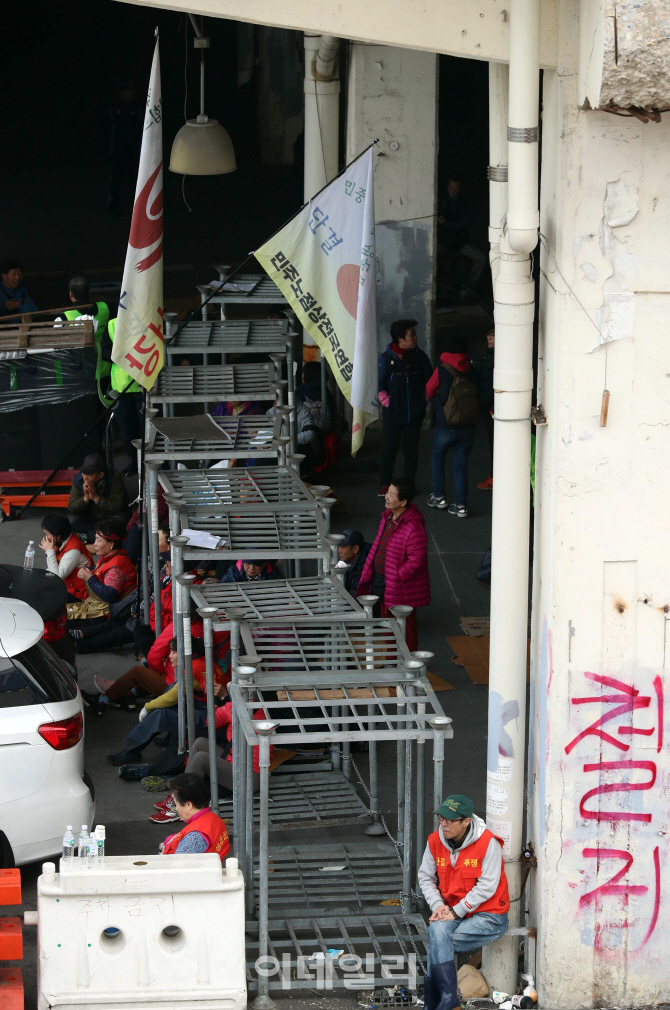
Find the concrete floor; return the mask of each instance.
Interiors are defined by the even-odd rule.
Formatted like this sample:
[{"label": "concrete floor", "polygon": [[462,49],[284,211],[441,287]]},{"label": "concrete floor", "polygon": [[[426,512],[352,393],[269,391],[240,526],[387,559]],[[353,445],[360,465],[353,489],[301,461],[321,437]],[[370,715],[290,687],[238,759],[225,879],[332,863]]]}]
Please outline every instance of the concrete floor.
[{"label": "concrete floor", "polygon": [[[453,664],[446,636],[461,633],[459,617],[488,615],[490,593],[473,578],[490,541],[491,493],[478,491],[474,485],[490,472],[490,455],[483,427],[478,432],[470,463],[470,516],[466,521],[424,506],[430,489],[430,456],[431,432],[426,429],[421,438],[418,478],[420,492],[416,501],[426,517],[432,597],[432,605],[419,613],[420,646],[436,653],[430,669],[457,688],[438,697],[445,711],[453,720],[454,740],[446,743],[444,793],[457,792],[472,796],[477,813],[485,812],[487,712],[487,687],[473,684],[463,668]],[[152,853],[169,831],[148,821],[156,795],[145,793],[140,784],[123,782],[105,756],[121,748],[126,734],[138,716],[113,709],[103,718],[89,717],[86,722],[86,767],[97,789],[97,823],[106,824],[106,850],[110,855]],[[333,474],[332,484],[351,512],[333,511],[332,528],[336,533],[347,527],[360,527],[368,540],[374,539],[383,503],[377,496],[376,474],[346,471]],[[0,523],[0,561],[21,565],[28,539],[40,541],[40,520],[45,510],[32,507],[21,521]],[[131,646],[103,654],[82,657],[78,660],[79,686],[92,691],[95,673],[114,679],[134,663]],[[342,826],[329,829],[285,831],[271,834],[271,843],[286,845],[366,840],[362,827]],[[390,744],[379,753],[381,806],[392,830],[394,825],[395,755]],[[36,1006],[36,929],[24,926],[24,975],[27,1009]],[[3,909],[4,916],[36,908],[36,881],[41,869],[39,863],[22,868],[23,909]],[[378,448],[379,432],[369,431],[358,460],[375,458]],[[323,1001],[294,995],[294,1005],[319,1006]],[[363,776],[367,776],[366,754],[354,754]],[[351,993],[340,997],[344,1003],[356,1002],[359,997]],[[448,466],[447,499],[454,486]],[[38,549],[36,565],[45,567],[43,554]],[[149,759],[159,749],[151,747],[145,751]],[[430,815],[430,800],[427,796],[426,826]],[[432,781],[432,772],[427,768],[427,784]],[[128,479],[128,490],[137,493]]]}]

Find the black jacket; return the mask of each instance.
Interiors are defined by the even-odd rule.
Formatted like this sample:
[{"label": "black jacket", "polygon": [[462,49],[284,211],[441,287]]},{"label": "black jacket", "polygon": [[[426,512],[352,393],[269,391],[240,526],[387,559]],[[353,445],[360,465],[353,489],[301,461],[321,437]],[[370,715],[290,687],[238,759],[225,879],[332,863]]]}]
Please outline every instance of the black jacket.
[{"label": "black jacket", "polygon": [[385,351],[378,358],[378,391],[386,391],[389,395],[389,408],[383,408],[383,416],[402,424],[407,424],[425,415],[426,408],[425,387],[432,373],[432,368],[429,357],[418,347],[400,357],[392,350],[390,342]]},{"label": "black jacket", "polygon": [[345,589],[353,596],[355,596],[366,559],[371,548],[371,544],[366,542],[360,546],[358,555],[355,564],[349,567],[345,574],[344,583]]}]

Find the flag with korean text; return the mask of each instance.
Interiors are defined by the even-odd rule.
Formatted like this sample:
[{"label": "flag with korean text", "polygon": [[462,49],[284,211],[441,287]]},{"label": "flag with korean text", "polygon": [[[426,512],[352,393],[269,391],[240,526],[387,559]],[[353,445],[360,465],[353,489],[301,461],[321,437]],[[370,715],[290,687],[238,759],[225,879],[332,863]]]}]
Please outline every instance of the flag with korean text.
[{"label": "flag with korean text", "polygon": [[304,207],[294,218],[255,253],[257,259],[288,300],[302,324],[324,353],[343,394],[353,408],[352,455],[356,453],[363,441],[365,426],[378,416],[376,309],[375,229],[372,147],[370,148]]},{"label": "flag with korean text", "polygon": [[152,65],[143,129],[141,152],[135,198],[112,353],[112,360],[144,388],[151,389],[163,365],[163,182],[162,115],[159,45],[157,38]]}]

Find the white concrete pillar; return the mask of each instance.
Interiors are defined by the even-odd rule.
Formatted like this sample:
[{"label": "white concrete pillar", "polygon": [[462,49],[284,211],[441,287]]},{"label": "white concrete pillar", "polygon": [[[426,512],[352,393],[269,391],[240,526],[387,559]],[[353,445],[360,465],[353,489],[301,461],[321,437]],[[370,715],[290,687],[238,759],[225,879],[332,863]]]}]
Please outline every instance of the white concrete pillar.
[{"label": "white concrete pillar", "polygon": [[[537,393],[549,423],[537,430],[534,588],[533,593],[528,835],[534,843],[539,863],[532,889],[531,922],[538,928],[537,979],[542,1008],[569,1008],[658,1004],[670,1001],[667,959],[670,814],[668,798],[668,695],[670,691],[670,537],[667,532],[670,491],[670,356],[667,319],[670,300],[670,259],[667,254],[670,202],[670,122],[651,123],[578,108],[576,5],[566,4],[561,18],[559,69],[544,74],[541,229],[546,238],[542,248]],[[607,424],[599,426],[603,389],[611,391]],[[654,83],[651,69],[636,84],[648,88]]]},{"label": "white concrete pillar", "polygon": [[375,155],[375,199],[378,284],[378,335],[380,352],[389,341],[389,325],[397,318],[417,318],[420,345],[431,355],[433,351],[437,193],[437,162],[438,58],[435,54],[394,47],[352,43],[348,65],[347,120],[347,160],[354,158],[377,137],[381,140]]},{"label": "white concrete pillar", "polygon": [[304,36],[305,62],[304,94],[305,98],[304,169],[304,197],[305,203],[337,175],[339,155],[339,101],[340,85],[338,63],[339,39],[306,32]]}]

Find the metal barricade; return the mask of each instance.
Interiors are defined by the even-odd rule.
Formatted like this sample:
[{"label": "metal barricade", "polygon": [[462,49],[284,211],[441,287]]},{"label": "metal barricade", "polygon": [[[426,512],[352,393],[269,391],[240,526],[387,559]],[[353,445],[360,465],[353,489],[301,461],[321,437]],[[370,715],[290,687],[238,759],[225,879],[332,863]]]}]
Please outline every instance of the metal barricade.
[{"label": "metal barricade", "polygon": [[210,403],[221,401],[275,401],[281,405],[283,401],[283,389],[287,381],[276,379],[274,362],[262,363],[190,366],[172,366],[163,368],[150,394],[151,405],[161,404],[168,406],[175,404]]},{"label": "metal barricade", "polygon": [[[432,738],[434,767],[433,808],[437,809],[442,799],[444,739],[452,737],[451,720],[445,716],[427,679],[415,676],[421,661],[403,660],[402,669],[391,669],[379,655],[379,668],[371,672],[358,662],[358,649],[349,646],[336,652],[337,669],[307,672],[304,649],[288,653],[281,677],[273,664],[268,676],[262,659],[256,672],[253,666],[238,669],[238,684],[231,684],[229,690],[247,748],[259,746],[260,786],[260,825],[256,876],[257,897],[251,891],[248,820],[240,815],[241,834],[239,845],[247,882],[247,911],[256,906],[258,919],[258,955],[261,960],[270,953],[269,909],[281,899],[285,905],[296,884],[296,852],[268,850],[270,744],[404,742],[407,759],[404,802],[405,841],[402,847],[402,879],[397,878],[401,900],[397,911],[407,917],[411,909],[413,872],[412,833],[408,830],[413,804],[415,771],[412,757],[416,742]],[[308,858],[323,861],[317,871],[298,873],[305,915],[319,915],[318,902],[343,903],[335,875],[344,873],[349,894],[372,923],[377,912],[388,915],[389,888],[393,886],[384,873],[375,888],[374,881],[362,885],[361,876],[369,872],[369,856],[361,850],[360,873],[353,872],[352,860],[330,849],[311,845]],[[269,627],[268,622],[255,626],[253,642],[268,656],[268,649],[285,649],[275,637],[273,644],[262,641],[257,633]],[[261,1001],[268,995],[268,977],[259,973],[258,994]],[[323,873],[332,873],[331,897],[323,897]],[[351,622],[331,622],[345,638],[351,627]],[[288,878],[277,871],[282,853],[288,860]],[[294,645],[312,625],[295,626]],[[399,651],[406,648],[393,628]],[[267,719],[253,719],[259,708]],[[272,622],[272,632],[279,630],[280,622]],[[247,777],[251,766],[250,754],[246,762]],[[246,644],[244,625],[241,640]],[[242,803],[250,796],[248,788]],[[290,911],[298,914],[297,904]]]},{"label": "metal barricade", "polygon": [[[250,273],[236,274],[233,284],[236,290],[222,290],[213,296],[211,285],[196,285],[201,297],[201,302],[208,301],[208,305],[218,305],[220,309],[220,317],[223,321],[226,317],[226,305],[243,305],[247,308],[261,306],[266,307],[270,305],[281,306],[288,305],[288,300],[277,286],[266,274]],[[221,280],[225,282],[226,277],[231,271],[230,267],[222,265],[216,268]],[[207,319],[208,306],[203,306],[202,312],[203,320]],[[253,285],[252,290],[242,290],[243,285]]]},{"label": "metal barricade", "polygon": [[155,417],[150,421],[144,459],[148,462],[183,461],[243,459],[251,457],[257,459],[277,459],[279,446],[276,440],[282,435],[282,415],[278,414],[274,417],[247,415],[216,417],[206,414],[187,417]]}]

